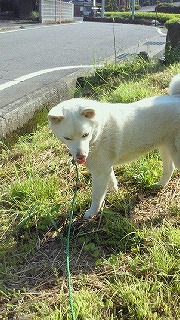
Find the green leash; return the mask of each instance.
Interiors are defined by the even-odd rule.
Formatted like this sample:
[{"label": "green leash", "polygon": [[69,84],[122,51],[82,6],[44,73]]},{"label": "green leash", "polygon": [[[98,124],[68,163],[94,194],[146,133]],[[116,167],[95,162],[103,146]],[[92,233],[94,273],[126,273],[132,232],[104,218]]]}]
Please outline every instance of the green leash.
[{"label": "green leash", "polygon": [[71,207],[69,215],[69,223],[67,236],[66,249],[66,263],[67,275],[68,291],[69,297],[70,309],[72,317],[72,320],[76,320],[76,316],[75,314],[73,302],[72,287],[71,277],[70,266],[70,237],[72,222],[73,215],[74,211],[74,207],[77,193],[78,186],[79,174],[77,164],[73,158],[72,162],[75,166],[76,170],[76,182],[73,199],[71,205]]}]

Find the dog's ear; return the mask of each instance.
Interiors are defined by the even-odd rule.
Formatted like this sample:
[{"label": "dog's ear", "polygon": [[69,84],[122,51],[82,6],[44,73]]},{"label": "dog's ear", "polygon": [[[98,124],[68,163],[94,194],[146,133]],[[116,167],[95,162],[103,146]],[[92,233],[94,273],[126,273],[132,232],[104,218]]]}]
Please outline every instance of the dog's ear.
[{"label": "dog's ear", "polygon": [[85,109],[81,111],[81,115],[86,117],[86,118],[90,119],[94,118],[95,114],[96,114],[94,109]]},{"label": "dog's ear", "polygon": [[55,124],[61,122],[63,120],[64,116],[50,115],[49,113],[48,117],[49,121]]},{"label": "dog's ear", "polygon": [[48,117],[49,121],[55,124],[60,122],[62,121],[64,117],[62,108],[58,105],[54,107],[49,111]]}]

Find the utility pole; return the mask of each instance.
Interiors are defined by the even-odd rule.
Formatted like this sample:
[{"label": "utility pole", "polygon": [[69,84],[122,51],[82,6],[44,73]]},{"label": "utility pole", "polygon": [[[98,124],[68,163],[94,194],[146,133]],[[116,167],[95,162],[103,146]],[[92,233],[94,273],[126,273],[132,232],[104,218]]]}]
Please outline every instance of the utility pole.
[{"label": "utility pole", "polygon": [[57,17],[56,19],[57,13],[57,0],[55,0],[55,23],[57,19]]},{"label": "utility pole", "polygon": [[63,1],[59,0],[59,21],[60,25],[62,21],[62,2]]},{"label": "utility pole", "polygon": [[135,8],[135,0],[132,0],[132,20],[134,20]]},{"label": "utility pole", "polygon": [[102,0],[102,4],[101,13],[101,18],[104,18],[105,6],[105,0]]}]

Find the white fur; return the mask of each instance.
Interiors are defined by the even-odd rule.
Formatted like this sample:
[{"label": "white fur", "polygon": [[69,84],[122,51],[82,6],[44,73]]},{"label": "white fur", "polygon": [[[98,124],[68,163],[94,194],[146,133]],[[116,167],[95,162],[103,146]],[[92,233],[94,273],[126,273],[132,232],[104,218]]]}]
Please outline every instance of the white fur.
[{"label": "white fur", "polygon": [[50,110],[49,115],[49,123],[52,130],[57,137],[68,146],[71,153],[75,160],[79,163],[85,164],[91,173],[93,186],[91,207],[87,210],[84,217],[89,218],[97,214],[100,209],[108,188],[117,190],[117,181],[114,174],[113,167],[114,165],[126,163],[135,159],[143,154],[155,149],[159,149],[163,163],[163,175],[158,184],[165,186],[171,177],[175,167],[180,169],[180,73],[172,79],[169,88],[170,95],[165,95],[148,98],[135,102],[127,104],[119,104],[103,103],[83,98],[73,99],[62,102]]}]

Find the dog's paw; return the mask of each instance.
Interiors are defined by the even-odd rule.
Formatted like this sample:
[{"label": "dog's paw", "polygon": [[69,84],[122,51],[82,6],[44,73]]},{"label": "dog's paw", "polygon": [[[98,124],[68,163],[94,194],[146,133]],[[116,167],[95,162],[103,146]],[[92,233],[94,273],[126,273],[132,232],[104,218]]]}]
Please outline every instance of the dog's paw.
[{"label": "dog's paw", "polygon": [[159,191],[164,187],[160,184],[160,183],[154,183],[152,186],[153,190],[156,191],[154,190]]},{"label": "dog's paw", "polygon": [[91,209],[88,209],[85,213],[83,217],[84,220],[88,220],[95,216],[97,213],[98,212],[96,212],[90,208]]},{"label": "dog's paw", "polygon": [[114,192],[118,191],[118,186],[116,185],[109,185],[109,190],[110,192]]},{"label": "dog's paw", "polygon": [[109,182],[108,189],[109,187],[109,191],[114,192],[116,192],[118,189],[118,185],[117,180],[112,180]]},{"label": "dog's paw", "polygon": [[153,186],[160,189],[165,187],[167,184],[169,180],[168,181],[166,180],[161,179],[159,182],[154,183],[154,185]]}]

